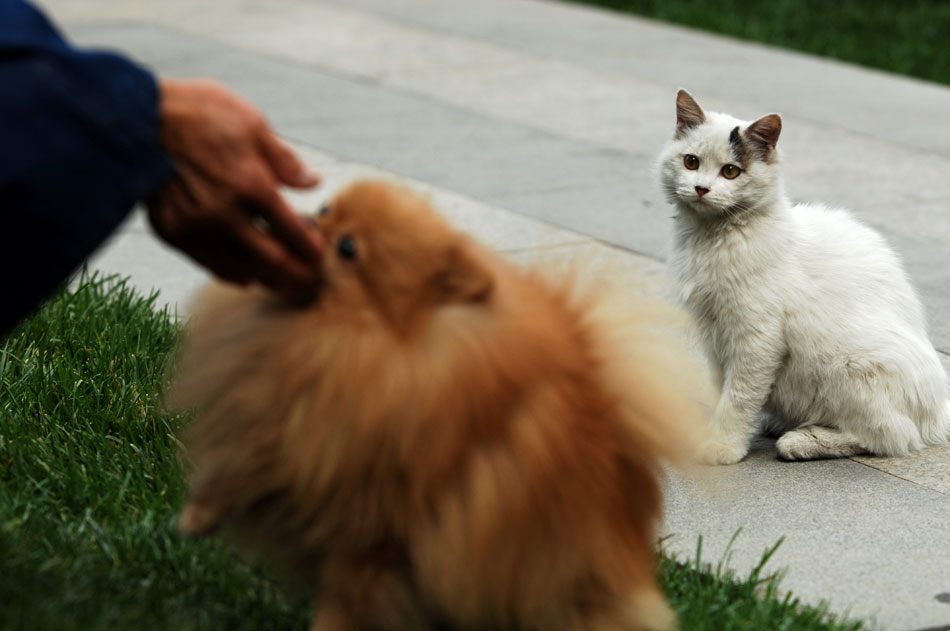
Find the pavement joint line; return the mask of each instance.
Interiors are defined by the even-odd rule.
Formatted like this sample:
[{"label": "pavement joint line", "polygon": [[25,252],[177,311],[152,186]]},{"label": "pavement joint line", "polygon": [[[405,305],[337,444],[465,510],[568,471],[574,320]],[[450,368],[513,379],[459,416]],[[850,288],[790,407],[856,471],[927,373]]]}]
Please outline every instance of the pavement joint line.
[{"label": "pavement joint line", "polygon": [[[306,62],[299,59],[255,48],[245,48],[207,34],[182,29],[166,24],[156,24],[144,21],[100,21],[85,21],[84,26],[109,28],[117,25],[136,26],[165,30],[184,37],[193,38],[240,53],[252,55],[274,63],[286,64],[301,69],[319,72],[328,76],[370,87],[381,88],[456,112],[479,118],[485,121],[503,123],[519,129],[529,130],[554,139],[562,140],[566,139],[592,149],[598,153],[617,158],[628,158],[632,153],[622,149],[580,137],[559,134],[544,126],[532,125],[520,120],[465,107],[448,100],[441,100],[422,90],[411,89],[386,80],[317,62]],[[549,188],[529,192],[537,194],[579,189],[584,187]],[[585,66],[566,61],[534,56],[541,59],[560,63],[585,70]],[[494,46],[514,51],[529,57],[529,53],[516,49],[506,48],[496,42],[492,42]],[[625,75],[600,72],[602,76],[622,79]],[[463,39],[477,39],[453,33],[452,37]]]},{"label": "pavement joint line", "polygon": [[543,251],[553,250],[561,248],[571,247],[592,244],[598,241],[584,235],[578,235],[578,240],[572,241],[567,241],[559,243],[554,243],[536,246],[530,246],[495,250],[498,252],[507,255],[522,254],[520,253]]},{"label": "pavement joint line", "polygon": [[[634,256],[658,263],[666,267],[666,261],[650,254],[634,250],[618,244],[612,243],[596,237],[575,232],[581,239],[576,241],[548,244],[546,245],[500,250],[501,252],[512,253],[546,249],[553,249],[581,245],[595,245],[619,252],[621,254]],[[553,227],[570,232],[574,232],[569,229],[563,228],[532,217],[511,211],[500,207],[495,207],[516,215],[526,217]]]},{"label": "pavement joint line", "polygon": [[[488,44],[497,49],[518,54],[537,61],[559,64],[586,72],[605,79],[626,82],[635,82],[630,76],[619,72],[610,72],[573,61],[513,46],[509,43],[487,37],[477,37],[470,34],[451,31],[448,36],[456,39]],[[881,138],[863,130],[837,126],[824,121],[806,116],[795,115],[793,119],[804,122],[821,130],[843,131],[872,142],[882,142],[921,154],[928,154],[946,158],[950,155],[937,151],[922,150],[917,147]],[[385,13],[364,8],[356,9],[348,7],[342,10],[367,15],[421,32],[446,36],[447,31],[407,19],[398,19]],[[567,138],[591,146],[627,154],[615,146],[608,146],[579,137],[557,135],[546,128],[527,124],[517,120],[496,116],[485,116],[481,111],[465,109],[457,106],[461,111],[478,113],[488,120],[499,120],[560,138]],[[391,89],[395,88],[406,94],[428,97],[428,101],[446,105],[452,102],[434,99],[421,90],[414,90],[396,86],[385,79],[381,79],[375,84]],[[635,83],[642,83],[658,89],[666,88],[666,84],[646,79],[637,79]],[[764,46],[757,42],[718,35],[732,43]],[[676,25],[663,23],[662,25],[708,35],[709,33]],[[598,7],[578,7],[611,14],[615,13]],[[763,46],[770,50],[786,53],[791,51],[777,47]],[[357,73],[345,71],[337,76],[364,76]],[[308,64],[297,60],[298,65],[326,67],[324,64]],[[821,57],[805,54],[807,58],[817,60]],[[630,15],[621,18],[631,19]]]},{"label": "pavement joint line", "polygon": [[[156,24],[141,20],[124,19],[119,21],[96,20],[83,21],[82,25],[97,27],[136,26],[166,30],[185,37],[190,37],[235,51],[256,56],[275,63],[284,63],[297,68],[317,71],[332,77],[371,87],[380,87],[458,112],[475,116],[483,120],[500,122],[558,139],[568,139],[608,155],[623,157],[632,155],[629,151],[579,136],[559,134],[544,126],[532,125],[520,120],[465,107],[448,100],[441,100],[422,90],[407,88],[384,78],[379,78],[318,62],[310,62],[253,47],[247,48],[209,34],[180,29],[168,24]],[[624,81],[633,81],[628,75],[616,72],[608,72],[571,61],[515,47],[501,41],[454,32],[449,37],[477,42],[490,43],[493,47],[544,62],[561,64],[588,72],[603,78]],[[795,120],[803,122],[820,130],[848,133],[868,141],[882,143],[916,153],[949,158],[950,154],[937,151],[931,151],[891,140],[881,138],[863,130],[838,126],[808,116],[794,115]],[[365,14],[419,31],[445,36],[446,32],[411,20],[399,19],[378,11],[346,8],[341,11]],[[664,88],[666,84],[639,78],[637,82],[659,89]],[[531,193],[557,192],[581,187],[569,187],[538,190]],[[755,44],[748,41],[725,38],[732,42],[738,41],[744,44]]]},{"label": "pavement joint line", "polygon": [[345,70],[317,62],[306,62],[299,59],[256,48],[239,46],[232,42],[201,32],[181,29],[164,22],[151,22],[144,20],[124,19],[119,21],[103,20],[83,21],[80,26],[106,29],[123,26],[142,27],[176,34],[181,37],[194,39],[204,43],[211,44],[232,51],[257,57],[270,62],[289,65],[297,68],[320,72],[339,79],[348,80],[370,87],[389,87],[380,79],[374,77]]},{"label": "pavement joint line", "polygon": [[[355,13],[360,13],[410,29],[443,37],[447,35],[451,37],[478,43],[490,45],[501,50],[510,51],[539,60],[567,64],[575,67],[587,69],[587,67],[563,59],[514,46],[509,43],[486,36],[478,36],[474,34],[442,29],[405,17],[388,14],[384,11],[363,7],[356,8],[348,7],[344,4],[345,10]],[[624,76],[613,73],[599,72],[605,76]],[[339,8],[340,4],[334,1],[333,6]]]},{"label": "pavement joint line", "polygon": [[[315,144],[311,141],[301,139],[288,135],[279,134],[281,139],[288,143],[323,153],[338,161],[374,168],[402,179],[409,183],[424,185],[436,190],[450,192],[511,216],[530,221],[550,229],[573,234],[578,240],[539,247],[550,247],[595,241],[611,248],[618,249],[657,261],[664,262],[647,254],[640,253],[617,245],[608,243],[590,235],[529,215],[515,211],[486,199],[476,197],[470,194],[453,191],[438,184],[421,180],[415,176],[397,171],[391,168],[367,163],[358,157],[348,155],[335,149],[326,148]],[[590,187],[570,187],[563,190],[574,190]],[[531,246],[515,250],[526,250],[535,249]]]},{"label": "pavement joint line", "polygon": [[619,252],[633,255],[660,263],[666,266],[666,262],[665,260],[650,254],[629,248],[620,244],[604,241],[606,240],[590,237],[593,239],[600,245]]},{"label": "pavement joint line", "polygon": [[[869,468],[880,473],[882,473],[900,480],[937,493],[943,495],[950,497],[950,493],[936,489],[913,480],[903,477],[892,472],[875,466],[867,462],[851,458],[847,459],[851,461]],[[943,629],[950,631],[950,626],[945,627],[940,627],[935,631],[943,631]],[[923,629],[922,631],[933,631],[929,629]]]},{"label": "pavement joint line", "polygon": [[[580,183],[576,185],[554,185],[549,187],[539,188],[528,191],[521,191],[514,193],[508,193],[496,194],[495,197],[507,197],[511,198],[528,197],[535,195],[555,194],[576,191],[582,192],[588,190],[601,188],[611,183],[611,180],[603,180],[605,181],[594,183]],[[592,143],[587,143],[588,145],[606,153],[610,152],[620,154],[618,157],[623,158],[630,158],[633,154],[614,148],[603,147]],[[522,125],[521,128],[537,131],[534,127]],[[556,137],[560,139],[567,139],[573,142],[574,138],[562,137]],[[626,179],[618,177],[617,181],[626,183]],[[544,132],[550,135],[550,132]],[[501,121],[507,123],[509,121]]]},{"label": "pavement joint line", "polygon": [[946,625],[941,625],[916,629],[911,629],[907,631],[950,631],[950,624]]},{"label": "pavement joint line", "polygon": [[[413,29],[443,36],[447,34],[460,39],[489,44],[500,49],[517,53],[536,60],[567,65],[608,78],[617,78],[627,81],[631,80],[630,76],[622,73],[606,71],[576,62],[516,46],[504,41],[487,36],[477,36],[452,30],[443,30],[412,19],[388,14],[386,12],[364,7],[354,8],[346,6],[345,10],[372,16],[378,19]],[[891,78],[901,75],[835,59],[824,58],[816,55],[742,39],[666,22],[622,14],[604,8],[584,5],[572,7],[578,10],[595,12],[624,20],[643,21],[696,35],[712,36],[734,45],[738,44],[767,50],[774,53],[787,54],[825,63],[829,61],[854,69],[875,71]],[[842,127],[806,116],[794,115],[795,119],[825,129],[848,132],[864,139],[887,144],[920,154],[950,158],[950,153],[926,149],[877,136],[860,128]],[[656,88],[666,88],[668,84],[640,77],[637,82]],[[922,81],[929,86],[933,82]]]},{"label": "pavement joint line", "polygon": [[[923,156],[927,155],[944,159],[950,158],[950,152],[944,152],[937,150],[929,150],[890,139],[880,137],[866,131],[864,127],[858,128],[845,127],[807,116],[796,114],[789,116],[790,120],[803,122],[820,130],[831,131],[849,134],[866,141],[874,143],[881,143],[889,146],[896,147],[908,152]],[[934,202],[942,201],[941,197],[934,197]],[[778,112],[781,116],[785,116],[782,112]],[[817,57],[815,59],[825,59]]]}]

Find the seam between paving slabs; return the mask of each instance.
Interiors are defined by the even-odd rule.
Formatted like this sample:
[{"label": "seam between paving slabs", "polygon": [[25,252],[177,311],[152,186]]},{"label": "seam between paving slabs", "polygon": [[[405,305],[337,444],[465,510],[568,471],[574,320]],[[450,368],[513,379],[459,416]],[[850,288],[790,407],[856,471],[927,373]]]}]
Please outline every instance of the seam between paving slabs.
[{"label": "seam between paving slabs", "polygon": [[518,212],[492,202],[482,197],[453,190],[432,182],[420,179],[417,175],[404,173],[398,170],[369,163],[357,156],[352,155],[346,152],[316,144],[312,141],[286,134],[279,134],[283,140],[294,145],[321,152],[327,155],[354,165],[367,166],[405,179],[409,181],[423,184],[442,191],[449,192],[490,207],[495,210],[517,218],[530,221],[551,229],[575,235],[576,240],[542,246],[529,246],[507,250],[502,252],[512,252],[523,250],[581,244],[593,241],[615,249],[663,263],[664,261],[649,254],[630,249],[616,244],[608,243],[598,238],[528,214]]},{"label": "seam between paving slabs", "polygon": [[[857,460],[853,458],[848,458],[848,460],[867,467],[879,472],[926,489],[930,491],[950,497],[950,496],[947,492],[936,489],[916,481],[901,476],[889,471],[874,466],[866,462]],[[950,625],[939,627],[922,629],[917,631],[950,631]]]},{"label": "seam between paving slabs", "polygon": [[[597,65],[581,63],[577,60],[563,57],[521,46],[489,34],[475,34],[428,24],[412,16],[399,15],[376,8],[363,6],[351,7],[343,3],[344,10],[371,16],[413,29],[484,43],[489,43],[504,50],[511,51],[539,60],[558,62],[591,71],[606,77],[612,76],[644,83],[653,87],[666,88],[665,84],[646,78],[635,78],[625,73],[605,70]],[[606,14],[621,20],[629,19],[652,22],[657,25],[694,35],[707,36],[723,40],[728,43],[755,47],[776,53],[842,65],[850,68],[923,83],[930,85],[934,83],[919,79],[818,55],[707,31],[701,29],[634,15],[622,14],[605,8],[582,5],[578,9]],[[894,145],[909,151],[947,158],[950,154],[938,150],[928,149],[873,135],[860,129],[844,127],[798,114],[795,118],[820,127],[846,131],[865,138]],[[333,5],[338,7],[341,3],[337,1]]]},{"label": "seam between paving slabs", "polygon": [[[490,122],[496,122],[531,131],[553,139],[567,140],[589,148],[598,153],[616,157],[625,157],[631,155],[627,150],[583,138],[560,134],[548,128],[493,113],[467,107],[451,101],[446,101],[428,93],[396,84],[384,78],[378,78],[322,62],[301,60],[275,52],[246,47],[210,34],[180,29],[168,24],[143,21],[97,21],[82,21],[81,26],[87,28],[112,28],[116,26],[136,26],[168,32],[187,39],[192,39],[219,47],[225,50],[259,58],[271,63],[284,64],[302,70],[312,71],[343,81],[348,81],[366,87],[380,88],[407,97]],[[527,53],[486,39],[498,48],[531,56]],[[589,69],[585,66],[569,62],[562,62],[575,67]],[[452,33],[451,36],[463,39],[475,39]],[[432,30],[444,35],[447,31]],[[607,76],[624,77],[612,74]],[[561,187],[567,190],[571,187]]]}]

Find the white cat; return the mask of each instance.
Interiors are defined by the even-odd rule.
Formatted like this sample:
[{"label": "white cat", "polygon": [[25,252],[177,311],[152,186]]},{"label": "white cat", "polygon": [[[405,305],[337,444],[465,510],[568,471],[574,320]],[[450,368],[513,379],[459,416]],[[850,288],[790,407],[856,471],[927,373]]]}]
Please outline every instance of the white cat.
[{"label": "white cat", "polygon": [[814,204],[791,205],[781,183],[776,145],[781,129],[781,118],[773,113],[749,124],[722,113],[704,113],[686,91],[677,93],[677,126],[674,138],[665,148],[658,163],[664,192],[676,209],[673,251],[670,266],[680,286],[683,301],[696,318],[714,364],[720,369],[721,398],[711,420],[719,439],[708,446],[706,457],[711,463],[730,464],[743,459],[761,422],[774,433],[785,432],[777,442],[780,457],[790,460],[839,457],[868,452],[880,455],[902,455],[926,445],[950,442],[950,406],[947,377],[928,338],[922,307],[898,258],[878,233],[857,221],[847,211]]}]

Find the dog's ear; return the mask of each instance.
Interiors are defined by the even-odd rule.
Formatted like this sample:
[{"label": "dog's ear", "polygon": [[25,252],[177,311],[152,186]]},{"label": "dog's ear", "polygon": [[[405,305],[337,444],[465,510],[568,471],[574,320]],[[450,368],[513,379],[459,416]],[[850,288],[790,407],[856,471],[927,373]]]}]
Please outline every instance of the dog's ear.
[{"label": "dog's ear", "polygon": [[440,266],[434,277],[432,284],[437,300],[441,302],[479,302],[487,300],[493,291],[494,281],[486,268],[479,262],[465,242],[457,242],[448,248],[443,256]]}]

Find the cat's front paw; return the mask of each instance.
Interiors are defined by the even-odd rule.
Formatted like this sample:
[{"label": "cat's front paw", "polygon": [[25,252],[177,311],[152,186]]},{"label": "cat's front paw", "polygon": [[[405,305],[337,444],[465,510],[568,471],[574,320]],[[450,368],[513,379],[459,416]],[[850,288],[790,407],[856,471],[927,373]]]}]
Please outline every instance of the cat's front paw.
[{"label": "cat's front paw", "polygon": [[741,443],[730,442],[721,440],[711,440],[700,446],[700,456],[703,463],[711,465],[729,465],[737,463],[743,459],[748,453],[749,447],[745,442]]}]

